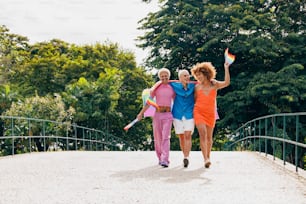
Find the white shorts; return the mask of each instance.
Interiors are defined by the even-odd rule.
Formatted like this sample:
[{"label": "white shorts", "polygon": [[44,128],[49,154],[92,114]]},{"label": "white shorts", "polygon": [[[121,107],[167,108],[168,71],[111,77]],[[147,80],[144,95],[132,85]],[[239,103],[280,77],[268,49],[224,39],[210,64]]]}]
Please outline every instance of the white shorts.
[{"label": "white shorts", "polygon": [[193,133],[195,125],[194,123],[194,119],[187,119],[184,117],[183,116],[182,120],[179,120],[174,118],[173,123],[175,131],[175,134],[184,134],[185,131],[191,131]]}]

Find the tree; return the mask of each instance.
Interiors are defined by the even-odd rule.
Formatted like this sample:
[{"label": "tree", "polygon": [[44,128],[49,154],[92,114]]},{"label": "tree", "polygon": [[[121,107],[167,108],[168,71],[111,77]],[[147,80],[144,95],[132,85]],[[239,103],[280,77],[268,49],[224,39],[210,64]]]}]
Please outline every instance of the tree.
[{"label": "tree", "polygon": [[168,1],[161,1],[166,3],[164,3],[161,10],[155,13],[151,13],[145,18],[140,21],[141,25],[138,29],[149,30],[145,35],[138,38],[139,42],[138,46],[142,48],[151,48],[149,56],[146,62],[147,67],[156,68],[166,67],[170,69],[173,74],[177,69],[188,68],[196,62],[195,59],[202,53],[198,49],[203,45],[204,39],[204,33],[199,32],[202,28],[204,23],[202,18],[204,10],[201,1],[194,1],[190,0],[184,1],[177,1],[172,0]]},{"label": "tree", "polygon": [[[20,101],[21,103],[34,97],[47,97],[56,94],[61,95],[66,106],[73,107],[75,111],[72,116],[72,120],[79,125],[88,127],[98,129],[130,141],[136,145],[142,147],[150,137],[150,127],[149,120],[145,120],[137,125],[132,131],[127,134],[122,130],[127,122],[132,119],[142,106],[141,93],[143,89],[149,87],[153,84],[153,80],[150,74],[142,67],[136,67],[135,55],[132,52],[119,49],[119,45],[114,43],[107,42],[103,44],[98,43],[93,45],[78,46],[73,44],[69,44],[59,39],[54,39],[49,41],[36,43],[33,45],[14,47],[16,39],[9,36],[16,36],[10,33],[5,28],[1,34],[3,41],[8,43],[3,45],[2,59],[7,59],[7,63],[10,67],[11,73],[3,78],[1,101],[1,111],[5,111],[10,108],[14,108],[15,105],[11,107],[11,103],[15,101]],[[136,137],[129,133],[137,130],[141,131],[141,137]],[[13,48],[16,59],[20,59],[17,64],[12,63],[13,59],[11,55]],[[38,110],[37,115],[31,117],[44,118],[43,113]],[[4,63],[1,67],[5,68]],[[41,103],[46,106],[49,104]],[[17,115],[22,113],[20,110]]]},{"label": "tree", "polygon": [[[299,83],[294,83],[305,79],[306,39],[305,35],[306,27],[305,4],[299,0],[287,1],[271,0],[253,1],[249,0],[239,1],[224,1],[216,0],[194,1],[185,1],[163,0],[159,11],[150,14],[145,18],[141,20],[139,29],[146,30],[145,34],[139,37],[139,47],[150,49],[150,54],[146,61],[147,65],[152,68],[168,67],[173,73],[182,68],[189,68],[197,62],[212,61],[218,72],[217,78],[222,79],[224,73],[223,68],[224,59],[223,54],[227,46],[236,56],[236,60],[230,69],[231,75],[231,86],[220,91],[218,95],[218,110],[222,119],[218,122],[219,128],[236,127],[240,124],[256,117],[281,111],[305,111],[305,99],[303,94],[304,90]],[[268,93],[269,97],[264,97],[262,93]],[[289,75],[293,80],[287,80]]]},{"label": "tree", "polygon": [[28,50],[29,46],[27,37],[22,36],[20,35],[9,33],[9,29],[5,26],[0,26],[0,67],[1,71],[0,80],[0,84],[4,85],[16,80],[15,77],[16,72],[19,67],[22,66],[23,61],[27,58],[28,54]]},{"label": "tree", "polygon": [[80,125],[92,128],[102,129],[103,125],[103,121],[107,120],[107,115],[113,113],[116,107],[119,97],[118,90],[121,84],[121,71],[117,69],[113,68],[114,69],[105,69],[105,73],[100,73],[100,77],[97,81],[91,82],[86,79],[82,76],[76,83],[68,85],[66,88],[66,92],[64,94],[66,103],[72,106],[77,110],[74,116],[74,121]]}]

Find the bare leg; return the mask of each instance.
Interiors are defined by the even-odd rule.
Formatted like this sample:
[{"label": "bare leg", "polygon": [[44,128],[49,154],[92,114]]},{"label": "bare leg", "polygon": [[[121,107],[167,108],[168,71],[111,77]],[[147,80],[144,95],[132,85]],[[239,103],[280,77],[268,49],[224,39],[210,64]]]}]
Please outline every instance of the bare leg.
[{"label": "bare leg", "polygon": [[207,143],[208,155],[208,159],[210,159],[210,154],[212,149],[213,141],[213,131],[215,129],[208,126],[207,127]]},{"label": "bare leg", "polygon": [[197,127],[199,133],[200,141],[200,146],[204,160],[205,162],[208,158],[207,151],[207,143],[206,145],[207,141],[206,142],[207,134],[207,129],[205,124],[198,124]]},{"label": "bare leg", "polygon": [[192,145],[191,136],[191,131],[185,131],[185,136],[184,134],[185,138],[185,143],[184,152],[184,156],[185,158],[189,157],[189,156],[191,149]]},{"label": "bare leg", "polygon": [[185,139],[184,134],[178,134],[180,146],[180,148],[184,156],[185,156]]}]

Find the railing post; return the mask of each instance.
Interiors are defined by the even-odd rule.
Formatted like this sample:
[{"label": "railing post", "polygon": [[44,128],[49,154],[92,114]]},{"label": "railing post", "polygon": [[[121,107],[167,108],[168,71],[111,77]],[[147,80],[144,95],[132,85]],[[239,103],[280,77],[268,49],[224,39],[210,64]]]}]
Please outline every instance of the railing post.
[{"label": "railing post", "polygon": [[97,130],[95,133],[96,139],[95,143],[96,141],[96,151],[98,151],[98,143]]},{"label": "railing post", "polygon": [[75,150],[77,150],[77,131],[75,131],[75,136],[74,134],[75,138]]},{"label": "railing post", "polygon": [[[272,122],[273,126],[273,138],[277,137],[276,136],[276,118],[274,115],[272,118],[273,124]],[[272,144],[273,148],[273,160],[275,160],[275,140],[274,139],[272,140],[273,146]]]},{"label": "railing post", "polygon": [[[57,136],[58,133],[56,131],[55,137],[56,135],[55,141],[56,139],[56,145],[59,144],[59,138]],[[53,134],[52,138],[54,136]],[[50,138],[49,137],[49,139],[50,139]]]},{"label": "railing post", "polygon": [[28,130],[29,140],[29,144],[30,154],[32,152],[31,143],[31,134],[30,136],[31,128],[31,124],[29,119],[28,121]]},{"label": "railing post", "polygon": [[255,145],[256,139],[255,140],[256,132],[256,121],[254,121],[254,128],[253,137],[254,135],[253,141],[254,139],[253,144],[253,151],[257,150],[255,149]]},{"label": "railing post", "polygon": [[14,155],[14,122],[12,117],[11,122],[11,129],[12,143],[12,155]]},{"label": "railing post", "polygon": [[43,125],[43,133],[42,131],[43,135],[44,139],[43,137],[44,143],[44,152],[46,152],[46,144],[45,131],[45,121],[42,121]]},{"label": "railing post", "polygon": [[[267,122],[267,118],[265,118],[265,136],[267,136],[268,132]],[[265,156],[267,156],[267,140],[265,137]]]},{"label": "railing post", "polygon": [[[259,121],[259,136],[262,136],[261,135],[261,118]],[[261,138],[259,137],[259,153],[261,153]]]},{"label": "railing post", "polygon": [[82,132],[83,142],[83,147],[86,151],[85,140],[85,132],[84,128],[82,128]]},{"label": "railing post", "polygon": [[286,127],[286,117],[284,114],[283,121],[283,164],[285,165],[286,164],[285,157],[285,150],[286,144],[284,140],[285,139]]},{"label": "railing post", "polygon": [[101,142],[102,142],[101,146],[101,150],[104,151],[105,149],[105,134],[104,131],[101,135]]},{"label": "railing post", "polygon": [[105,137],[105,144],[107,145],[105,145],[108,150],[109,146],[108,137],[108,132],[106,132]]},{"label": "railing post", "polygon": [[92,152],[92,141],[91,128],[89,131],[89,137],[90,141],[89,139],[90,143],[90,149]]},{"label": "railing post", "polygon": [[[296,142],[298,142],[299,134],[299,115],[296,115]],[[298,172],[298,147],[296,143],[295,145],[295,158],[296,172]]]},{"label": "railing post", "polygon": [[66,130],[66,139],[67,137],[66,141],[67,151],[69,150],[69,138]]}]

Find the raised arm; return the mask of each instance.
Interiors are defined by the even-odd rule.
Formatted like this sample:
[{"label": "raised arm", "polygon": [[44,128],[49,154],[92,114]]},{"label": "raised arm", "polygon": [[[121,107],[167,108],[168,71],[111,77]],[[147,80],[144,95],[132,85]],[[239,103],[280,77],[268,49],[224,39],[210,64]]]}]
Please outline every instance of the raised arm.
[{"label": "raised arm", "polygon": [[230,85],[230,80],[229,65],[230,67],[229,63],[224,63],[224,68],[225,72],[224,81],[216,81],[216,83],[217,89],[221,89],[226,87]]}]

